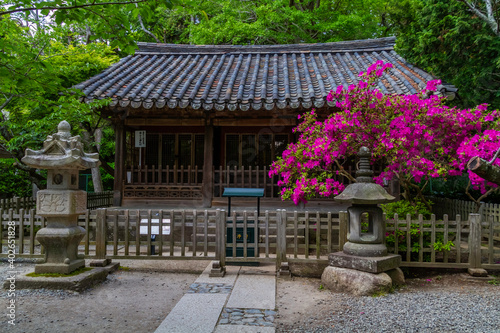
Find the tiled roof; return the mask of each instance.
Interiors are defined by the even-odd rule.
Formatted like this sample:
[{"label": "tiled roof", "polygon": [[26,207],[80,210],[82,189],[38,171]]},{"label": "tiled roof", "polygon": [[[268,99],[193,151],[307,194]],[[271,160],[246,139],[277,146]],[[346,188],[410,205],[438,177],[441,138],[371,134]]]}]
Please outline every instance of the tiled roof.
[{"label": "tiled roof", "polygon": [[427,81],[434,79],[431,75],[409,64],[394,51],[395,38],[376,39],[333,43],[253,46],[201,45],[203,46],[145,43],[138,43],[139,49],[135,54],[122,59],[103,72],[76,86],[90,99],[112,98],[111,106],[139,108],[183,108],[227,110],[272,109],[276,106],[281,109],[288,107],[296,108],[322,107],[330,90],[340,85],[346,87],[357,82],[359,73],[378,60],[392,63],[395,67],[389,70],[378,85],[379,89],[388,94],[412,94],[420,91]]}]

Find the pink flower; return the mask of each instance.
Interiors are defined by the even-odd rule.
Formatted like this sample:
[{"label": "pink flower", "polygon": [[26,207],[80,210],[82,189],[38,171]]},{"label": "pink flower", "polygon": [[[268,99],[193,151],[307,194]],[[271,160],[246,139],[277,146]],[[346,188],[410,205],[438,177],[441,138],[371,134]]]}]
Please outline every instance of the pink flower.
[{"label": "pink flower", "polygon": [[[340,177],[347,171],[338,169],[337,165],[341,165],[356,154],[360,146],[365,145],[371,148],[373,155],[373,161],[384,166],[385,170],[373,180],[381,184],[395,176],[417,182],[432,177],[442,177],[460,175],[466,170],[466,164],[471,157],[476,156],[489,160],[500,146],[500,131],[495,126],[495,119],[500,115],[497,110],[488,113],[486,103],[472,109],[461,109],[444,106],[440,97],[433,95],[427,97],[421,94],[407,95],[385,95],[374,88],[374,83],[384,71],[394,66],[378,61],[361,74],[359,83],[349,86],[347,91],[342,85],[328,94],[327,101],[334,101],[339,110],[323,121],[318,121],[314,110],[298,117],[302,122],[292,131],[298,135],[298,140],[287,147],[280,160],[273,162],[268,176],[278,176],[282,199],[291,199],[297,204],[315,196],[333,196],[345,189]],[[496,185],[486,182],[475,174],[469,174],[472,185],[484,193]],[[427,91],[434,91],[441,82],[437,80],[428,82]],[[500,166],[500,160],[494,163]]]},{"label": "pink flower", "polygon": [[438,85],[441,85],[441,80],[432,80],[427,82],[426,90],[431,91],[436,91]]}]

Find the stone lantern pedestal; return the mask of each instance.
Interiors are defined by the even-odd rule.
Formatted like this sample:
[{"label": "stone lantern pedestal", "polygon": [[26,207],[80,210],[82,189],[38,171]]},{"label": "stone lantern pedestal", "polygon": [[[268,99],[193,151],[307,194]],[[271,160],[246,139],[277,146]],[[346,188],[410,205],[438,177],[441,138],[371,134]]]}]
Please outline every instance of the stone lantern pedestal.
[{"label": "stone lantern pedestal", "polygon": [[38,231],[36,238],[45,249],[45,263],[36,265],[35,268],[35,273],[58,273],[67,274],[86,265],[83,258],[78,258],[78,246],[85,235],[85,230],[81,227],[77,225],[78,216],[85,213],[87,201],[86,192],[79,190],[48,190],[39,191],[37,195],[37,214],[46,218],[47,222],[46,227]]},{"label": "stone lantern pedestal", "polygon": [[386,192],[383,187],[373,182],[369,161],[371,155],[368,149],[363,146],[358,154],[360,158],[359,168],[356,174],[356,183],[350,185],[334,200],[342,202],[348,202],[352,204],[348,209],[349,226],[348,231],[348,242],[344,244],[343,251],[329,254],[329,265],[324,271],[322,277],[323,284],[330,289],[341,291],[347,291],[357,295],[368,295],[389,289],[395,284],[404,284],[404,277],[402,272],[399,268],[401,256],[393,254],[388,254],[385,242],[385,226],[382,209],[376,205],[389,202],[395,199]]},{"label": "stone lantern pedestal", "polygon": [[77,224],[78,216],[85,213],[87,206],[87,193],[78,189],[78,171],[98,166],[99,162],[97,154],[88,154],[84,153],[82,144],[79,136],[70,137],[70,124],[63,120],[58,127],[58,133],[48,136],[44,143],[42,150],[36,151],[27,149],[25,156],[22,160],[25,164],[38,169],[48,169],[47,189],[37,192],[37,214],[46,218],[48,225],[37,233],[36,238],[45,249],[45,262],[35,266],[35,273],[57,273],[66,274],[85,266],[84,258],[78,256],[78,246],[85,234],[85,230]]}]

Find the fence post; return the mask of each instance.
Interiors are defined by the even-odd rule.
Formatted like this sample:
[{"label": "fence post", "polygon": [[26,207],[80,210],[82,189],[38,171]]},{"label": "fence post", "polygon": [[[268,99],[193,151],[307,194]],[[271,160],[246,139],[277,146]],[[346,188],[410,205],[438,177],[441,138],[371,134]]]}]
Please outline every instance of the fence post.
[{"label": "fence post", "polygon": [[209,277],[224,277],[226,269],[225,266],[225,259],[226,255],[225,253],[226,241],[225,237],[226,219],[226,215],[224,210],[217,209],[215,218],[216,220],[216,245],[215,252],[216,260],[212,261],[212,267]]},{"label": "fence post", "polygon": [[107,208],[99,208],[96,212],[96,259],[106,259],[106,218]]},{"label": "fence post", "polygon": [[486,203],[482,202],[480,204],[480,209],[479,207],[478,214],[480,215],[481,219],[481,221],[486,221],[487,219],[484,212],[485,204]]},{"label": "fence post", "polygon": [[469,214],[470,227],[469,240],[469,264],[468,273],[473,276],[487,276],[487,271],[481,268],[481,214]]},{"label": "fence post", "polygon": [[21,198],[19,197],[15,197],[13,199],[14,201],[14,205],[15,213],[18,214],[20,210],[21,206]]},{"label": "fence post", "polygon": [[343,251],[343,247],[347,240],[348,229],[349,227],[348,215],[346,211],[343,211],[339,212],[339,251]]},{"label": "fence post", "polygon": [[280,210],[278,209],[276,214],[277,222],[277,255],[277,276],[285,278],[291,278],[291,274],[287,260],[286,251],[287,247],[286,240],[286,210]]}]

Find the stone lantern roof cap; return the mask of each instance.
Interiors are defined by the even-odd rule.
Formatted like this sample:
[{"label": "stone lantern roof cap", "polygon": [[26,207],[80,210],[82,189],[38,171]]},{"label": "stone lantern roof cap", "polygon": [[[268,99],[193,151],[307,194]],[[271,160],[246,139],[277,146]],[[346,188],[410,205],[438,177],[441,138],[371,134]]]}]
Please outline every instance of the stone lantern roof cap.
[{"label": "stone lantern roof cap", "polygon": [[71,137],[70,131],[71,127],[67,121],[62,121],[58,126],[58,132],[47,137],[43,144],[43,149],[37,150],[26,149],[22,162],[31,167],[39,169],[73,169],[82,170],[96,167],[100,165],[98,153],[84,153],[83,146],[80,136]]},{"label": "stone lantern roof cap", "polygon": [[371,156],[370,150],[366,147],[361,147],[358,155],[360,158],[359,168],[356,173],[356,182],[347,186],[342,193],[334,198],[336,201],[352,203],[353,204],[379,204],[388,203],[394,201],[395,197],[391,196],[382,186],[373,182],[373,172],[370,167],[369,159]]}]

